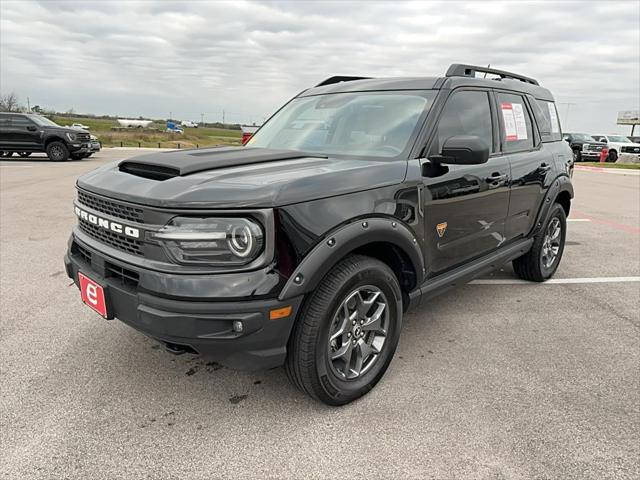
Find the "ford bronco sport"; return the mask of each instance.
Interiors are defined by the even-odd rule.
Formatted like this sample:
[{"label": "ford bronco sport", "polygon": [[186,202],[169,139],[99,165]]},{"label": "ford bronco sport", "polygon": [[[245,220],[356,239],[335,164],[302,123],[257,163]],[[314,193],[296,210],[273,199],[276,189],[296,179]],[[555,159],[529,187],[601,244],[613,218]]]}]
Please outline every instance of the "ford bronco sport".
[{"label": "ford bronco sport", "polygon": [[[260,369],[284,365],[291,381],[309,395],[331,405],[343,405],[370,391],[388,369],[400,336],[403,313],[437,294],[511,261],[517,276],[540,283],[553,275],[562,257],[571,198],[572,152],[561,133],[553,97],[533,79],[504,71],[454,64],[443,77],[383,79],[332,77],[296,96],[269,119],[244,147],[227,147],[148,154],[102,167],[78,179],[75,212],[78,218],[65,257],[66,271],[78,286],[84,302],[107,319],[116,318],[162,343],[172,353],[198,353],[235,369]],[[490,74],[494,79],[476,78],[476,73]]]}]

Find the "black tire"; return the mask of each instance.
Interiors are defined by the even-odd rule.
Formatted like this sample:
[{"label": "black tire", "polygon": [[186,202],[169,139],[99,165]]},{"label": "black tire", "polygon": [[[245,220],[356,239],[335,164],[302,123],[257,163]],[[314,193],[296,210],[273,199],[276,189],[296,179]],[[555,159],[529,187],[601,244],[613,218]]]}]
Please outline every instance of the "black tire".
[{"label": "black tire", "polygon": [[607,161],[608,162],[614,163],[617,161],[618,157],[618,155],[616,151],[614,150],[610,150],[608,154]]},{"label": "black tire", "polygon": [[[286,374],[295,386],[312,397],[331,406],[344,405],[362,396],[371,390],[385,373],[392,359],[400,336],[402,317],[402,295],[396,276],[388,266],[379,260],[360,255],[350,255],[334,266],[306,301],[293,329],[288,346],[288,354],[285,364]],[[333,362],[329,357],[333,345],[329,337],[335,326],[343,320],[337,321],[343,306],[356,290],[370,288],[381,292],[382,303],[386,304],[384,322],[386,333],[382,344],[375,358],[363,356],[370,361],[368,369],[360,362],[362,373],[354,378],[346,378],[338,373]],[[348,333],[346,343],[350,350],[357,352],[356,347],[350,347],[350,341],[366,343],[373,337],[355,337],[364,334],[364,326],[359,333]],[[344,371],[351,373],[351,353],[349,363],[345,362]],[[354,327],[349,326],[355,332],[359,327],[354,323]],[[380,302],[371,307],[379,308]],[[365,335],[377,335],[368,331]],[[345,337],[341,334],[341,343]]]},{"label": "black tire", "polygon": [[31,152],[19,152],[19,156],[23,158],[26,158],[30,156],[31,154]]},{"label": "black tire", "polygon": [[46,148],[46,152],[49,159],[53,161],[67,161],[69,157],[69,150],[63,142],[55,141],[48,144]]},{"label": "black tire", "polygon": [[[522,279],[530,281],[542,282],[552,277],[558,267],[561,260],[564,249],[566,237],[566,215],[564,209],[561,205],[556,203],[552,207],[547,220],[543,227],[534,238],[533,246],[529,252],[513,261],[513,267],[516,275]],[[558,241],[558,250],[552,263],[545,265],[545,245],[549,228],[554,224],[556,218],[559,222],[560,228],[560,235]]]},{"label": "black tire", "polygon": [[573,156],[574,162],[578,162],[582,160],[582,155],[580,150],[578,149],[574,149],[573,152]]}]

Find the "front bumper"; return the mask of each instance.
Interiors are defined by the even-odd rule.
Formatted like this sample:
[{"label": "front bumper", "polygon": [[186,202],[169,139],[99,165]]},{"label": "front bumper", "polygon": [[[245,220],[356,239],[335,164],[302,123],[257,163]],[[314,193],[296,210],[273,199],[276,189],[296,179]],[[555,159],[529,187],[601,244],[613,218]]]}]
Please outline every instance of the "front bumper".
[{"label": "front bumper", "polygon": [[[150,291],[135,283],[142,272],[137,268],[105,256],[100,252],[80,242],[72,236],[64,259],[67,275],[79,286],[78,271],[104,286],[109,317],[116,318],[165,345],[169,351],[176,353],[188,352],[200,354],[230,368],[246,370],[266,369],[281,365],[285,359],[288,339],[303,297],[294,298],[281,303],[277,298],[256,300],[238,299],[226,301],[222,295],[217,299],[209,288],[200,298],[192,296],[197,290],[197,282],[189,286],[189,298],[180,295],[184,293],[171,288],[181,283],[178,274],[152,272],[163,279],[154,283],[165,286],[164,291]],[[270,321],[270,310],[291,306],[292,310],[288,317]],[[243,326],[242,332],[233,331],[233,321],[241,321]]]},{"label": "front bumper", "polygon": [[70,152],[78,154],[86,153],[90,153],[91,152],[91,148],[90,144],[86,143],[80,143],[74,142],[68,144],[68,148]]}]

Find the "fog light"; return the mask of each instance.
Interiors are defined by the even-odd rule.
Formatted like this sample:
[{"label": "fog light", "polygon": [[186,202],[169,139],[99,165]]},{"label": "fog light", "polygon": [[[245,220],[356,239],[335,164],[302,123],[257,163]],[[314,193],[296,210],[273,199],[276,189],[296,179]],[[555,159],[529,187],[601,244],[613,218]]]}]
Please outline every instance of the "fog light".
[{"label": "fog light", "polygon": [[237,321],[233,321],[232,328],[233,331],[237,333],[241,333],[243,330],[243,324],[241,321],[235,320]]}]

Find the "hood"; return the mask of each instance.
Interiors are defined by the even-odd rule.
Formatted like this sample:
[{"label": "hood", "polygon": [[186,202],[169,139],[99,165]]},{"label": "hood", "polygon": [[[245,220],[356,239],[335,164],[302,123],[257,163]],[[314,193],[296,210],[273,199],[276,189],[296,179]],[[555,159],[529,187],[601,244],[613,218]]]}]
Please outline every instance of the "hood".
[{"label": "hood", "polygon": [[279,206],[339,195],[396,184],[403,181],[407,166],[407,161],[354,159],[320,156],[294,151],[241,147],[217,148],[153,153],[106,165],[79,178],[78,187],[105,196],[145,205],[172,208],[262,208]]}]

